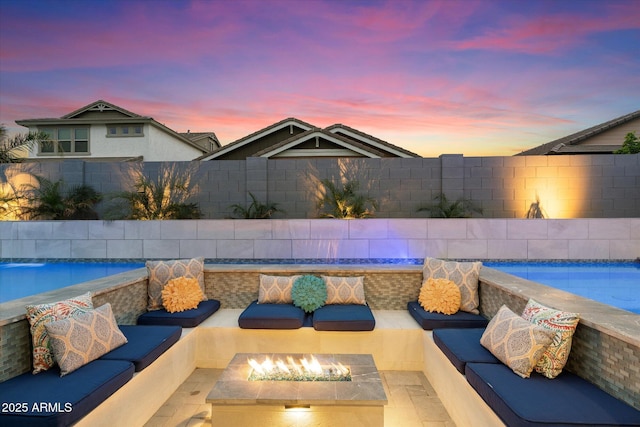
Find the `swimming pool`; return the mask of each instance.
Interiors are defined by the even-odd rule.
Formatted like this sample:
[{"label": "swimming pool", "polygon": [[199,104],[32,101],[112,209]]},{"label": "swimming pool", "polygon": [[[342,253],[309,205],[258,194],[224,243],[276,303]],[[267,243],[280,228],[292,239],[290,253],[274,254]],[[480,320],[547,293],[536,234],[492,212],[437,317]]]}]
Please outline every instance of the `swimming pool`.
[{"label": "swimming pool", "polygon": [[145,263],[129,263],[101,262],[84,263],[72,262],[57,262],[53,263],[0,263],[0,303],[76,284],[143,267]]},{"label": "swimming pool", "polygon": [[[622,263],[550,262],[518,262],[484,261],[483,265],[526,279],[547,285],[629,311],[640,314],[640,264],[628,262]],[[52,263],[0,263],[0,303],[103,277],[138,268],[144,267],[144,262],[54,262]],[[214,260],[215,263],[313,264],[327,262],[327,260],[306,260]],[[388,260],[335,260],[330,263],[385,263],[422,264],[422,259],[398,260]]]},{"label": "swimming pool", "polygon": [[485,261],[483,265],[529,280],[556,288],[626,310],[640,314],[640,264],[628,262],[622,263],[546,262],[533,263],[523,262],[503,262]]}]

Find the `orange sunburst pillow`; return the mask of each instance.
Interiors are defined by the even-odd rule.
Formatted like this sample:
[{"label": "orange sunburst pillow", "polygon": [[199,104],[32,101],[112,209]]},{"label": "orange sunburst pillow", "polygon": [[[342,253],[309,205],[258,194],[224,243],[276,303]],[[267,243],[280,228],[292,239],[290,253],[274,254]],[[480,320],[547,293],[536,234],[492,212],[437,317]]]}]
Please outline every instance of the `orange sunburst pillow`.
[{"label": "orange sunburst pillow", "polygon": [[170,313],[181,312],[190,309],[197,308],[199,302],[203,300],[203,295],[197,279],[193,278],[179,277],[168,281],[166,286],[162,290],[162,303],[165,309]]},{"label": "orange sunburst pillow", "polygon": [[449,315],[454,314],[459,310],[461,302],[461,293],[459,288],[453,281],[442,278],[434,279],[429,277],[423,284],[421,288],[418,301],[421,306],[427,311],[440,313]]}]

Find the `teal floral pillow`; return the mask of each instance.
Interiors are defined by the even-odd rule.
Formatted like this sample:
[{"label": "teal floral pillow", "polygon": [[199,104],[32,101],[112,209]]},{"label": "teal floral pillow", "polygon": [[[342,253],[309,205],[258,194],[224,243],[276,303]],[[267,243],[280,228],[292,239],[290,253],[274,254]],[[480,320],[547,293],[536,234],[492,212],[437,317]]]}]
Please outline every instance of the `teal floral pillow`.
[{"label": "teal floral pillow", "polygon": [[296,306],[302,308],[305,312],[310,313],[323,306],[327,299],[327,291],[325,283],[321,278],[311,275],[304,275],[295,280],[291,292],[293,303]]}]

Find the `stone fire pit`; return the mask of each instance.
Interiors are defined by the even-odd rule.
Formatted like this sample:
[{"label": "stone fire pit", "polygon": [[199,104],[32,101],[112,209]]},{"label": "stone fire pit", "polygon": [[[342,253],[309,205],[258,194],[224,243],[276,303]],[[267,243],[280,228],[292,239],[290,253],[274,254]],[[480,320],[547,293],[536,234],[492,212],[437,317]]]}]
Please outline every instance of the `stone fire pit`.
[{"label": "stone fire pit", "polygon": [[209,394],[206,401],[212,405],[212,424],[216,426],[276,426],[280,425],[305,427],[322,425],[377,426],[384,426],[384,407],[387,403],[387,398],[378,372],[372,356],[359,354],[319,354],[313,355],[321,366],[326,370],[334,366],[344,366],[349,372],[349,380],[342,379],[334,381],[326,380],[317,381],[311,380],[248,380],[255,369],[249,364],[249,360],[262,361],[268,356],[270,360],[311,359],[312,355],[298,354],[266,354],[240,353],[235,355]]}]

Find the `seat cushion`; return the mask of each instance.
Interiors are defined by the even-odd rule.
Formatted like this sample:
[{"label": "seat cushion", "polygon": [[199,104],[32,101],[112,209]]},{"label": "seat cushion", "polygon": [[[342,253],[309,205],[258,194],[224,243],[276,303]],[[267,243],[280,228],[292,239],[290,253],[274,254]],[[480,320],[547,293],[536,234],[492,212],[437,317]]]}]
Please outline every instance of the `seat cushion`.
[{"label": "seat cushion", "polygon": [[133,377],[134,367],[131,362],[106,360],[96,360],[61,378],[58,366],[35,375],[29,372],[0,383],[0,402],[19,403],[24,406],[12,411],[0,411],[0,426],[66,426],[75,423],[98,406]]},{"label": "seat cushion", "polygon": [[423,329],[428,330],[447,328],[485,328],[489,321],[480,315],[461,311],[451,315],[447,315],[439,313],[425,311],[417,301],[411,301],[407,306],[410,314],[418,323]]},{"label": "seat cushion", "polygon": [[337,304],[333,305],[326,305],[314,311],[313,316],[313,326],[315,330],[322,331],[370,331],[374,329],[375,325],[375,319],[370,309],[367,305],[353,304]]},{"label": "seat cushion", "polygon": [[194,327],[198,325],[214,313],[220,308],[220,301],[212,300],[203,301],[199,303],[197,308],[174,313],[170,313],[164,309],[161,309],[147,312],[138,317],[137,322],[138,325],[174,325],[187,328]]},{"label": "seat cushion", "polygon": [[464,374],[466,363],[501,363],[493,354],[480,344],[480,340],[485,328],[463,328],[461,329],[438,329],[433,331],[433,339],[435,343],[456,368],[459,372]]},{"label": "seat cushion", "polygon": [[534,372],[529,378],[523,378],[513,373],[510,368],[502,364],[468,363],[465,370],[467,380],[483,399],[506,424],[512,426],[636,426],[640,425],[640,412],[632,407],[608,394],[589,382],[569,372],[564,372],[552,380]]},{"label": "seat cushion", "polygon": [[245,329],[297,329],[301,327],[305,324],[306,314],[302,309],[291,304],[258,304],[257,300],[251,303],[240,315],[238,319],[239,327]]},{"label": "seat cushion", "polygon": [[101,357],[102,360],[123,360],[133,362],[136,372],[143,370],[180,339],[182,328],[177,326],[127,325],[119,325],[120,329],[127,339],[127,343],[117,349],[113,350]]}]

